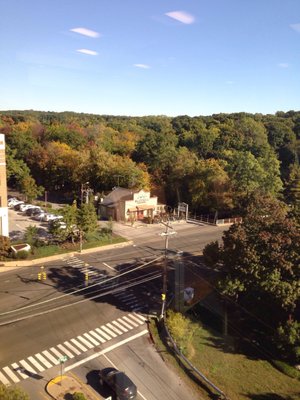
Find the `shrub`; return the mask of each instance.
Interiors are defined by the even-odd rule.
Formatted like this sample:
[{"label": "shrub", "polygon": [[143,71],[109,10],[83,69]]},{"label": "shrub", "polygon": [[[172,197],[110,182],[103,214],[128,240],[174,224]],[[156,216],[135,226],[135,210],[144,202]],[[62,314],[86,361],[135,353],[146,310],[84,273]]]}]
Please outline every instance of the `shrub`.
[{"label": "shrub", "polygon": [[79,392],[74,392],[72,396],[73,398],[73,400],[86,400],[86,398],[83,393]]},{"label": "shrub", "polygon": [[171,335],[182,352],[185,356],[189,357],[193,351],[191,344],[193,336],[196,334],[198,327],[187,318],[180,313],[177,313],[170,310],[167,315],[167,326]]},{"label": "shrub", "polygon": [[6,257],[8,256],[10,247],[10,239],[8,237],[4,236],[0,236],[0,256],[1,258]]},{"label": "shrub", "polygon": [[274,366],[276,368],[283,373],[288,376],[292,378],[296,378],[296,379],[300,380],[300,371],[298,370],[294,367],[288,364],[283,361],[277,360],[271,360],[271,362]]},{"label": "shrub", "polygon": [[23,260],[27,259],[29,255],[28,251],[24,250],[20,250],[22,251],[17,251],[19,252],[15,253],[14,258],[21,260]]}]

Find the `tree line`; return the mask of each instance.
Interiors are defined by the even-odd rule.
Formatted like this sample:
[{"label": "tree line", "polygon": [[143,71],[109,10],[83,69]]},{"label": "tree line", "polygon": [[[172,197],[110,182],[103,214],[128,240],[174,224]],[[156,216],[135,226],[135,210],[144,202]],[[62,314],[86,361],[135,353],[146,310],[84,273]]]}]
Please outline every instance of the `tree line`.
[{"label": "tree line", "polygon": [[193,117],[185,116],[172,117],[160,116],[131,117],[84,114],[69,112],[60,113],[31,111],[1,111],[0,116],[0,132],[5,134],[6,144],[8,184],[20,190],[30,198],[42,195],[44,191],[60,193],[73,200],[78,194],[82,183],[87,181],[95,193],[105,193],[118,185],[123,187],[151,189],[153,194],[160,194],[162,202],[175,207],[179,200],[188,203],[194,212],[241,212],[252,194],[257,192],[282,199],[291,204],[299,203],[300,193],[299,141],[300,137],[300,111],[278,112],[274,115],[240,113]]}]

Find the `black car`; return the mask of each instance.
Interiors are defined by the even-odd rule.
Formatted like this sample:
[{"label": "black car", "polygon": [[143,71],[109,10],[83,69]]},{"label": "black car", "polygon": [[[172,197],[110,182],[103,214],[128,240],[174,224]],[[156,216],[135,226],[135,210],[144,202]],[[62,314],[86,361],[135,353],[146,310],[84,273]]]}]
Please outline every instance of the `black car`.
[{"label": "black car", "polygon": [[125,373],[114,368],[106,368],[99,371],[100,383],[103,384],[107,384],[116,395],[117,399],[122,400],[131,400],[136,399],[137,391],[137,387]]}]

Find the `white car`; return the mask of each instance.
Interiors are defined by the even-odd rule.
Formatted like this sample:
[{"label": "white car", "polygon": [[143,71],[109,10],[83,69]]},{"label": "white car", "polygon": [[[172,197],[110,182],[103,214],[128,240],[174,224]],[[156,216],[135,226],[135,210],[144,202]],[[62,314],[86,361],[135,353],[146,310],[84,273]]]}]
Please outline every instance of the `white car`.
[{"label": "white car", "polygon": [[46,213],[42,219],[43,221],[47,222],[58,219],[59,221],[59,219],[63,219],[63,216],[60,216],[55,214],[51,214],[47,213],[47,215]]},{"label": "white car", "polygon": [[23,204],[24,202],[20,200],[13,198],[11,199],[9,199],[7,203],[8,205],[8,207],[13,207],[17,205],[18,204]]},{"label": "white car", "polygon": [[40,212],[33,215],[32,217],[33,219],[38,221],[42,221],[45,216],[47,213],[46,211],[42,210],[40,210]]},{"label": "white car", "polygon": [[24,212],[30,208],[35,207],[34,205],[30,204],[21,204],[19,208],[21,212]]}]

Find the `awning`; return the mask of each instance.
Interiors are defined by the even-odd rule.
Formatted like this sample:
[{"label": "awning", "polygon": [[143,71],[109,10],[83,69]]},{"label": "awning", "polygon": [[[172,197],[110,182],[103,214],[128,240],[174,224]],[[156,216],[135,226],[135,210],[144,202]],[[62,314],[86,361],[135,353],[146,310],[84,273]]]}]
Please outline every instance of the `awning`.
[{"label": "awning", "polygon": [[134,212],[148,210],[153,210],[155,209],[155,205],[140,204],[140,205],[128,209],[129,212]]}]

